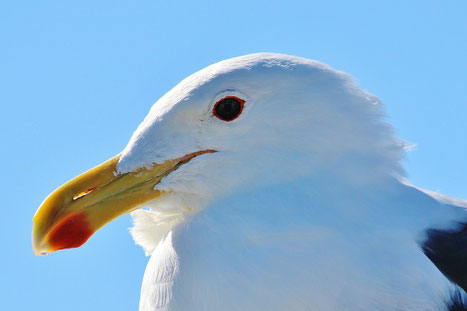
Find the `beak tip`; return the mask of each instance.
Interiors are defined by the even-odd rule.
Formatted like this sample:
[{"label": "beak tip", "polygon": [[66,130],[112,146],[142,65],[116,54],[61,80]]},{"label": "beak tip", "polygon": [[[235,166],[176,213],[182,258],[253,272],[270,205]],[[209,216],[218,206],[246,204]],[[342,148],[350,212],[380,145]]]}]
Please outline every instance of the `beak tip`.
[{"label": "beak tip", "polygon": [[32,245],[33,251],[35,256],[45,256],[49,254],[51,253],[44,250],[42,250],[42,248],[40,244],[35,238],[34,235],[32,241]]},{"label": "beak tip", "polygon": [[51,252],[42,252],[38,253],[35,253],[35,255],[39,257],[43,257],[47,256],[51,254]]},{"label": "beak tip", "polygon": [[49,252],[42,250],[33,243],[33,251],[35,256],[46,256],[50,254],[52,252]]}]

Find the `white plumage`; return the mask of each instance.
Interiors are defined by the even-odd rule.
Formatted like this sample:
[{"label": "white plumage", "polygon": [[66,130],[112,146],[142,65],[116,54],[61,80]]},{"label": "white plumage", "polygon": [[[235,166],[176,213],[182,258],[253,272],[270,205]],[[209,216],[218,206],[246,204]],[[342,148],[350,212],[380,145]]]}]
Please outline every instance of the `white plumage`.
[{"label": "white plumage", "polygon": [[[463,233],[457,223],[466,223],[465,201],[439,200],[439,196],[416,188],[406,181],[401,166],[404,144],[394,136],[391,127],[385,122],[381,104],[376,97],[358,88],[349,76],[317,62],[296,57],[276,54],[253,54],[220,62],[193,74],[157,101],[124,150],[117,168],[120,174],[184,155],[197,150],[214,149],[219,152],[198,156],[164,178],[157,188],[171,193],[144,205],[149,209],[134,211],[133,237],[151,256],[143,281],[139,310],[294,310],[341,311],[448,310],[449,293],[456,287],[446,276],[463,287],[465,278],[449,275],[466,269],[452,266],[439,270],[439,262],[427,256],[437,240],[430,233],[433,228],[461,238]],[[226,95],[245,99],[244,109],[240,117],[230,122],[221,121],[212,114],[214,104]],[[456,262],[463,267],[465,255]],[[456,247],[467,247],[461,240]]]}]

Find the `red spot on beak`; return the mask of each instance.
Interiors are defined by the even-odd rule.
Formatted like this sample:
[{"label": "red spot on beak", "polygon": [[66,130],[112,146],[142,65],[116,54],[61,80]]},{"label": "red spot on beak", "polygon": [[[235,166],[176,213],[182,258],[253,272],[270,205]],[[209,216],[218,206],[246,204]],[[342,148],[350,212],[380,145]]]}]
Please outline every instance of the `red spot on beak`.
[{"label": "red spot on beak", "polygon": [[83,213],[72,215],[66,218],[53,228],[50,233],[49,240],[50,246],[54,251],[62,249],[75,248],[79,247],[85,243],[93,233],[89,223]]}]

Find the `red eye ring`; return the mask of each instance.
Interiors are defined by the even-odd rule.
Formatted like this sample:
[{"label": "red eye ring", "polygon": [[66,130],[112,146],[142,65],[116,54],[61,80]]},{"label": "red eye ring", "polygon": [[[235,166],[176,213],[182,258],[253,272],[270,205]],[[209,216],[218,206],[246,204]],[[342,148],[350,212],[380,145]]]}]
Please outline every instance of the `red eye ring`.
[{"label": "red eye ring", "polygon": [[244,106],[245,100],[242,99],[235,96],[226,96],[216,102],[213,108],[213,114],[219,119],[224,121],[229,122],[234,120],[240,116],[243,110]]}]

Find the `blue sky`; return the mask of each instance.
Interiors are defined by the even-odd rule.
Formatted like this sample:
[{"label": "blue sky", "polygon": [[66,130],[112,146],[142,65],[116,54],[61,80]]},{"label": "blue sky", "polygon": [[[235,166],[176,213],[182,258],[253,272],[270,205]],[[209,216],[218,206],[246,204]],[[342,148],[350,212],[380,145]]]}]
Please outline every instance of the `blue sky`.
[{"label": "blue sky", "polygon": [[3,220],[0,233],[5,252],[1,259],[0,310],[133,310],[137,308],[141,281],[147,259],[128,234],[130,216],[123,216],[99,231],[81,248],[38,258],[33,255],[30,240],[33,214],[43,199],[55,188],[76,175],[120,152],[153,103],[184,77],[214,62],[231,57],[254,52],[281,52],[318,60],[354,75],[361,87],[381,98],[400,137],[417,145],[416,150],[408,154],[405,164],[409,177],[416,185],[467,199],[467,74],[467,1],[228,1],[18,1],[0,3],[0,73],[2,121],[0,125],[2,178],[0,179]]}]

